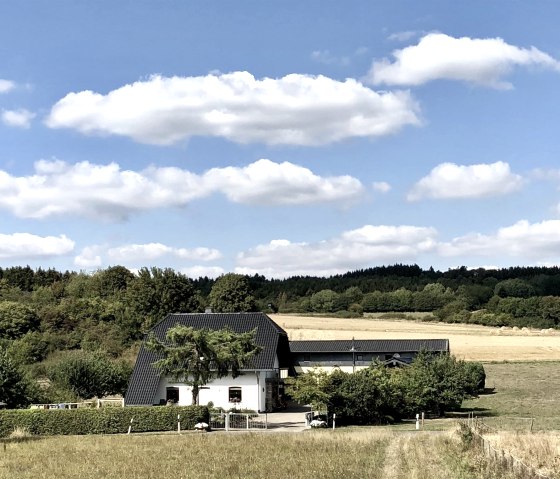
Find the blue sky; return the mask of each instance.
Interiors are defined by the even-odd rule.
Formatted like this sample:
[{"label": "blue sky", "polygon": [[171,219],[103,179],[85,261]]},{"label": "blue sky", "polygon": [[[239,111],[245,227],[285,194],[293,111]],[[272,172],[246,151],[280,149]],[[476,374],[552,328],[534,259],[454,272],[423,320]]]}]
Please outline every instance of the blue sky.
[{"label": "blue sky", "polygon": [[0,2],[0,267],[20,265],[91,271],[113,265],[170,267],[194,277],[232,271],[276,277],[306,274],[327,275],[384,264],[416,263],[425,268],[486,267],[560,264],[560,147],[558,123],[560,108],[560,36],[557,31],[560,6],[556,1],[445,1],[238,1],[23,1]]}]

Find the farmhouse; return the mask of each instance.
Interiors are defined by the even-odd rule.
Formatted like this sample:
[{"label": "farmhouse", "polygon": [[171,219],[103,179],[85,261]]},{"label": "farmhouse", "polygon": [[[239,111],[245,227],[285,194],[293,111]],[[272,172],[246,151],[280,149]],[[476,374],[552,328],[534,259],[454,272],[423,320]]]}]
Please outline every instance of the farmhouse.
[{"label": "farmhouse", "polygon": [[337,368],[346,372],[352,372],[369,366],[372,361],[379,361],[390,367],[399,366],[405,366],[411,363],[418,353],[423,350],[434,354],[449,353],[449,341],[445,339],[367,340],[320,340],[290,341],[291,361],[296,373],[306,372],[317,367],[326,370]]},{"label": "farmhouse", "polygon": [[[235,332],[240,333],[256,330],[255,341],[262,349],[245,367],[237,378],[226,377],[214,380],[199,389],[199,404],[211,402],[216,406],[228,409],[233,407],[264,411],[270,411],[280,405],[284,379],[290,374],[304,372],[315,367],[327,369],[339,368],[346,371],[351,371],[368,366],[372,360],[379,360],[390,366],[409,364],[420,350],[436,353],[449,353],[449,341],[444,339],[418,340],[347,340],[325,341],[288,341],[287,333],[264,313],[205,313],[201,314],[170,314],[150,331],[160,340],[164,340],[167,330],[177,325],[182,325],[202,329],[220,330],[227,327]],[[142,344],[125,398],[125,404],[131,406],[162,405],[171,402],[181,405],[189,405],[192,397],[191,387],[163,376],[152,364],[162,357],[147,349]]]}]

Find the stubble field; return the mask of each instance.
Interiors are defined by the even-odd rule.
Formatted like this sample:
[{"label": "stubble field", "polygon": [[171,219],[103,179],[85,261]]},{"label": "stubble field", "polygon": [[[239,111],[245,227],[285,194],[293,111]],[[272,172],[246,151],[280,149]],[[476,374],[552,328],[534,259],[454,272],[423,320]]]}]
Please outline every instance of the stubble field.
[{"label": "stubble field", "polygon": [[418,320],[391,320],[375,318],[338,318],[310,317],[278,314],[269,316],[285,330],[291,340],[346,339],[425,339],[439,338],[449,339],[451,351],[457,358],[487,362],[492,361],[560,361],[560,331],[501,328],[497,328],[465,324],[453,324],[430,322],[422,322]]}]

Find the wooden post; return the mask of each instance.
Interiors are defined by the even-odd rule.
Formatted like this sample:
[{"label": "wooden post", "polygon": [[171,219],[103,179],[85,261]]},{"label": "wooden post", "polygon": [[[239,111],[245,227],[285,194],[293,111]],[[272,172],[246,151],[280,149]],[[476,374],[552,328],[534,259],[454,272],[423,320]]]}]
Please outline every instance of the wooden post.
[{"label": "wooden post", "polygon": [[131,418],[129,427],[128,428],[128,433],[126,434],[130,434],[131,432],[133,422],[133,418]]},{"label": "wooden post", "polygon": [[423,429],[424,425],[425,414],[423,411],[421,414],[421,425]]}]

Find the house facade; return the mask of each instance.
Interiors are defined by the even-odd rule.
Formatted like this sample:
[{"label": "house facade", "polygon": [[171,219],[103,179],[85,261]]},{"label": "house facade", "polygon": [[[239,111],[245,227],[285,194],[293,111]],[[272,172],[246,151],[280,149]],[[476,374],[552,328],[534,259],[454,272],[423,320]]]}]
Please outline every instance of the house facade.
[{"label": "house facade", "polygon": [[[280,401],[279,395],[282,375],[286,375],[290,365],[289,344],[286,332],[263,313],[205,313],[201,314],[170,314],[150,331],[162,342],[169,328],[180,325],[202,329],[218,330],[226,327],[238,333],[256,330],[255,341],[262,349],[246,366],[237,378],[225,377],[216,379],[201,387],[199,393],[199,404],[207,404],[211,402],[215,407],[246,409],[258,411],[268,411],[278,406]],[[144,343],[140,350],[125,398],[125,405],[134,406],[163,405],[169,402],[181,405],[188,405],[192,403],[192,390],[190,386],[162,375],[152,364],[162,356],[145,348]]]},{"label": "house facade", "polygon": [[[213,380],[199,389],[199,404],[211,404],[226,409],[249,409],[257,411],[270,411],[282,405],[283,379],[290,375],[301,373],[317,368],[329,371],[337,368],[347,372],[351,372],[367,367],[374,361],[380,361],[388,366],[404,366],[410,363],[420,351],[436,354],[449,354],[449,343],[448,339],[392,340],[331,340],[289,341],[286,332],[263,313],[205,313],[201,314],[170,314],[150,331],[162,342],[168,330],[179,325],[202,329],[217,330],[227,328],[239,333],[255,330],[255,342],[262,350],[250,361],[236,378],[229,376]],[[192,387],[161,374],[152,364],[163,356],[145,348],[143,343],[137,359],[125,398],[125,406],[143,406],[172,404],[187,405],[192,403]]]}]

